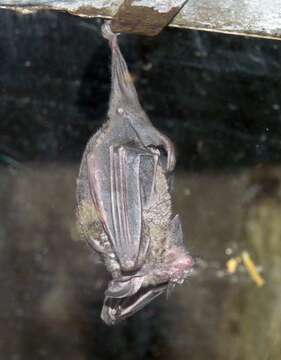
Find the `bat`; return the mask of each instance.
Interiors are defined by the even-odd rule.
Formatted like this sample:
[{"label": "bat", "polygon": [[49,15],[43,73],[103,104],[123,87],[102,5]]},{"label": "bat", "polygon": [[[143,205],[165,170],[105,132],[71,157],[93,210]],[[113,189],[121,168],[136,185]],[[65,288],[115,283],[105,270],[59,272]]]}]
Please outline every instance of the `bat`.
[{"label": "bat", "polygon": [[184,246],[181,223],[178,215],[173,216],[169,183],[169,177],[175,166],[175,151],[171,141],[153,126],[140,104],[137,93],[117,41],[117,35],[111,31],[110,22],[106,21],[102,27],[103,37],[107,39],[112,52],[111,75],[111,92],[107,118],[103,126],[89,140],[83,155],[77,182],[77,217],[81,235],[100,256],[112,278],[105,293],[101,317],[106,324],[112,325],[134,314],[155,298],[176,284],[181,284],[192,271],[193,260]]}]

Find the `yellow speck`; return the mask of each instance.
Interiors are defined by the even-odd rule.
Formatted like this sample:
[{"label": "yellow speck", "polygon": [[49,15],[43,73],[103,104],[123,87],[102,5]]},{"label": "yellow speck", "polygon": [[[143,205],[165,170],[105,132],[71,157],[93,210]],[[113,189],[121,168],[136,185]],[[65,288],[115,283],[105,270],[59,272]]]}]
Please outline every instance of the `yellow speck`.
[{"label": "yellow speck", "polygon": [[245,251],[243,252],[242,253],[242,260],[247,271],[252,279],[256,284],[259,287],[263,286],[265,283],[265,281],[258,272],[256,267],[249,254]]},{"label": "yellow speck", "polygon": [[226,264],[227,272],[231,274],[235,273],[239,264],[241,261],[240,257],[235,257],[237,258],[232,258],[228,260]]}]

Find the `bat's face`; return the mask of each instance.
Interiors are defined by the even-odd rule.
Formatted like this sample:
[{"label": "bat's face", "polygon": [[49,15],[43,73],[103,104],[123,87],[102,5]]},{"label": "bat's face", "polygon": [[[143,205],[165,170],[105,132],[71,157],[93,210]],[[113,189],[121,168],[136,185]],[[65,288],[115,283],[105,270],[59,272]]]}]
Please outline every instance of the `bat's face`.
[{"label": "bat's face", "polygon": [[[112,325],[119,321],[131,316],[135,313],[140,310],[155,298],[164,292],[169,290],[177,284],[182,284],[186,277],[192,272],[193,260],[186,252],[183,248],[176,246],[168,250],[165,259],[165,263],[147,267],[140,271],[135,275],[131,277],[127,277],[120,281],[112,281],[108,290],[106,296],[101,317],[108,325]],[[126,292],[126,290],[128,295],[124,296]]]}]

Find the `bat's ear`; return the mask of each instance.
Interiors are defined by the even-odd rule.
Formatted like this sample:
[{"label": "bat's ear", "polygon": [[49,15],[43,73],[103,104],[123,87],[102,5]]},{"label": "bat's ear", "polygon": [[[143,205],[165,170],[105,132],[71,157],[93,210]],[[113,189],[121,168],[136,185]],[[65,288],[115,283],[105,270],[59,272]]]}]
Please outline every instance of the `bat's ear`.
[{"label": "bat's ear", "polygon": [[179,247],[184,245],[183,238],[183,233],[180,219],[179,215],[176,215],[170,222],[168,232],[168,241],[170,245],[174,245],[179,246]]},{"label": "bat's ear", "polygon": [[113,280],[110,283],[107,290],[106,289],[105,296],[107,297],[118,298],[122,298],[133,295],[141,288],[144,278],[143,276],[140,276],[136,277],[129,277]]},{"label": "bat's ear", "polygon": [[108,325],[112,325],[131,316],[135,313],[140,310],[155,298],[164,292],[168,285],[168,283],[157,286],[153,286],[145,288],[140,289],[137,293],[132,296],[121,298],[105,297],[105,298],[101,315],[102,320]]}]

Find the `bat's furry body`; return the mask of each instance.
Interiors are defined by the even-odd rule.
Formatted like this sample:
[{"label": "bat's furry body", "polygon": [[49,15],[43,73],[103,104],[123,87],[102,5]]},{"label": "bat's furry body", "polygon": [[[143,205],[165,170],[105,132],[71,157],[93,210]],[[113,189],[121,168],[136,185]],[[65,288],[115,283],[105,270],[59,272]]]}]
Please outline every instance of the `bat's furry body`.
[{"label": "bat's furry body", "polygon": [[[81,232],[90,245],[101,255],[108,270],[113,276],[105,295],[102,318],[107,324],[112,324],[133,314],[165,290],[170,284],[181,283],[190,271],[193,262],[184,247],[179,216],[172,217],[171,200],[168,183],[168,173],[174,168],[175,162],[173,144],[152,125],[139,103],[137,95],[126,65],[118,46],[116,35],[111,32],[109,24],[105,23],[102,34],[109,40],[112,51],[112,87],[108,119],[102,128],[89,140],[83,156],[77,183],[78,219]],[[163,155],[159,148],[164,148],[168,156]]]}]

